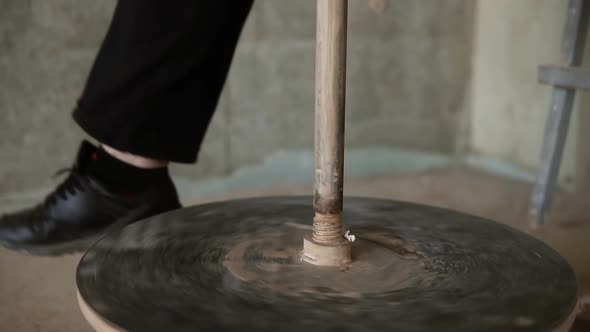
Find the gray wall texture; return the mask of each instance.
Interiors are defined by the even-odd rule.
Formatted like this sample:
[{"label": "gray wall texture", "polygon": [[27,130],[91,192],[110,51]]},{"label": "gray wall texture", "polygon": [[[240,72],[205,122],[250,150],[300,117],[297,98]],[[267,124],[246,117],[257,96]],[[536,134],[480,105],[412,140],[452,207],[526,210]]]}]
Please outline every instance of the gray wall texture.
[{"label": "gray wall texture", "polygon": [[[469,90],[472,32],[475,3],[469,0],[421,1],[413,0],[379,1],[351,0],[349,7],[348,91],[347,100],[347,147],[354,148],[389,146],[452,153],[461,147],[466,101]],[[84,84],[88,70],[108,26],[115,2],[82,0],[0,0],[0,194],[16,190],[25,190],[43,186],[53,171],[71,163],[76,146],[84,135],[71,121],[70,113]],[[241,167],[260,163],[274,153],[285,150],[312,150],[313,138],[315,35],[315,0],[291,1],[257,0],[245,27],[218,109],[207,135],[197,165],[180,165],[173,168],[177,175],[193,179],[230,174]]]},{"label": "gray wall texture", "polygon": [[[471,127],[470,149],[475,153],[509,161],[525,169],[534,170],[539,163],[544,128],[549,109],[551,87],[537,83],[537,68],[539,64],[560,63],[560,50],[568,0],[492,0],[480,0],[475,15],[472,80],[472,104],[470,108]],[[576,104],[572,115],[560,173],[560,183],[565,189],[581,189],[590,187],[590,150],[588,146],[590,139],[590,97],[587,92],[579,91],[576,97]],[[590,34],[586,42],[586,54],[590,54]],[[586,56],[584,67],[590,66],[590,57]]]}]

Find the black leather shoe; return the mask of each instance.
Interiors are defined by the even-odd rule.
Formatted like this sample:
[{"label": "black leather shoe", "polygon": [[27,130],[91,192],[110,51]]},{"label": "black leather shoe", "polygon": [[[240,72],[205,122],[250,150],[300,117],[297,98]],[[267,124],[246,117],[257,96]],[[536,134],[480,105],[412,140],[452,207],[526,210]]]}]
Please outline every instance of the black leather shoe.
[{"label": "black leather shoe", "polygon": [[85,171],[84,165],[95,148],[88,142],[84,142],[80,148],[77,160],[66,179],[38,205],[28,209],[0,217],[0,244],[10,248],[40,255],[55,255],[84,250],[107,232],[144,218],[181,207],[175,187],[171,180],[162,181],[131,197],[115,193]]}]

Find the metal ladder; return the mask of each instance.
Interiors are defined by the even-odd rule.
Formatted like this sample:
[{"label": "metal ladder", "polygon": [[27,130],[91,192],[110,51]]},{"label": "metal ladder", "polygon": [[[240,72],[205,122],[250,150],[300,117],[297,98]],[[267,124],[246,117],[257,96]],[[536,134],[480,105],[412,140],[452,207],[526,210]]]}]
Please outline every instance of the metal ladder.
[{"label": "metal ladder", "polygon": [[549,113],[545,128],[543,141],[540,167],[538,171],[529,206],[529,220],[531,229],[538,229],[547,223],[564,147],[574,100],[577,89],[590,89],[590,71],[580,67],[582,61],[590,13],[590,0],[569,0],[568,5],[565,26],[563,33],[561,47],[561,65],[541,65],[538,69],[538,79],[540,83],[553,86]]}]

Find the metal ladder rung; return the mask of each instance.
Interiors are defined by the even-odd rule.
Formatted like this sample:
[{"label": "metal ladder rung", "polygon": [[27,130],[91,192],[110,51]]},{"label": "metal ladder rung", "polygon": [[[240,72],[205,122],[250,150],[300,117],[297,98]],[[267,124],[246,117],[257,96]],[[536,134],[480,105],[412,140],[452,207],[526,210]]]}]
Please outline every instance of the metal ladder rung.
[{"label": "metal ladder rung", "polygon": [[561,87],[562,88],[590,90],[590,70],[585,68],[580,67],[564,66],[547,64],[539,66],[538,71],[538,81],[543,84]]}]

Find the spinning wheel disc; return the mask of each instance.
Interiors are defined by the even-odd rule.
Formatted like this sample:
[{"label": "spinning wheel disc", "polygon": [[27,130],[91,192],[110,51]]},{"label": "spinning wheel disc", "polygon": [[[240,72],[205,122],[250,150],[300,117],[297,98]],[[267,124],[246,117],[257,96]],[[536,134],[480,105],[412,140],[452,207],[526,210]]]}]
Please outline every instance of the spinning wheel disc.
[{"label": "spinning wheel disc", "polygon": [[227,201],[186,208],[140,221],[104,238],[87,251],[78,266],[77,283],[82,307],[87,305],[86,317],[101,318],[122,329],[136,331],[250,330],[289,331],[320,330],[377,331],[552,331],[565,324],[576,306],[576,282],[572,270],[558,254],[541,242],[519,231],[494,222],[448,210],[395,201],[361,198],[347,198],[343,216],[346,226],[357,238],[353,245],[353,261],[350,265],[336,268],[315,266],[299,260],[303,234],[308,232],[313,213],[310,197],[275,197]]}]

